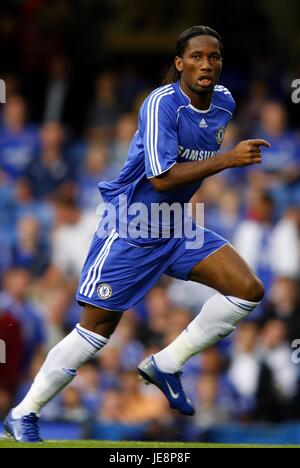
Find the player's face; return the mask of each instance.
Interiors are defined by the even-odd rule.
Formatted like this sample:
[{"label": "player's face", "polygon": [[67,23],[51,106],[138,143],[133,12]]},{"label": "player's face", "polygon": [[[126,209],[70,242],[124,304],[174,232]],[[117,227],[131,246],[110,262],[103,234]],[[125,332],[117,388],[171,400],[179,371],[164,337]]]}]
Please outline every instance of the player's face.
[{"label": "player's face", "polygon": [[188,45],[182,57],[176,57],[175,64],[178,71],[181,72],[181,82],[183,82],[188,89],[195,93],[200,94],[212,92],[215,85],[218,82],[222,67],[222,59],[219,41],[214,37],[206,35],[202,35],[191,38],[189,41]]}]

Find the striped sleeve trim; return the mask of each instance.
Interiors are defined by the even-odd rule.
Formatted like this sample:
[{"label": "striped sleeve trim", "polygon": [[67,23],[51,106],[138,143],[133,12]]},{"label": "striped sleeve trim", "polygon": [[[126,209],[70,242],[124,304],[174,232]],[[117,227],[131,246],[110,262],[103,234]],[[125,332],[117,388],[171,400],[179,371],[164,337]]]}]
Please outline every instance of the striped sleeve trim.
[{"label": "striped sleeve trim", "polygon": [[163,171],[160,163],[158,151],[159,127],[159,111],[160,103],[163,97],[174,94],[175,92],[171,85],[168,85],[154,92],[150,97],[147,107],[147,117],[146,140],[146,144],[149,157],[150,165],[153,176],[159,176]]}]

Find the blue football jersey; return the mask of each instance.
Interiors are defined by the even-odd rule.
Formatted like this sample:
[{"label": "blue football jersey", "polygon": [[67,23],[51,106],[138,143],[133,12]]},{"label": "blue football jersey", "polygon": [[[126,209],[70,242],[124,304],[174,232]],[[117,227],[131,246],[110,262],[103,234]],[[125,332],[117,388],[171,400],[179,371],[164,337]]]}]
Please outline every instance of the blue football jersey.
[{"label": "blue football jersey", "polygon": [[[210,107],[205,112],[192,106],[190,99],[182,90],[179,81],[162,87],[153,91],[145,100],[140,109],[138,120],[138,129],[133,138],[129,149],[127,162],[116,180],[109,182],[100,182],[99,187],[104,202],[113,204],[116,208],[119,221],[122,216],[122,208],[119,212],[120,195],[126,197],[127,208],[135,203],[143,203],[148,209],[150,214],[152,204],[173,203],[183,204],[188,203],[201,184],[201,181],[184,185],[180,188],[163,192],[156,192],[151,184],[150,179],[164,173],[177,163],[182,164],[193,161],[202,161],[215,156],[219,151],[223,140],[226,127],[231,119],[235,108],[235,103],[230,92],[224,87],[219,85],[215,86]],[[148,243],[154,240],[150,239],[135,239],[135,243]],[[133,219],[133,215],[126,219],[127,224]]]}]

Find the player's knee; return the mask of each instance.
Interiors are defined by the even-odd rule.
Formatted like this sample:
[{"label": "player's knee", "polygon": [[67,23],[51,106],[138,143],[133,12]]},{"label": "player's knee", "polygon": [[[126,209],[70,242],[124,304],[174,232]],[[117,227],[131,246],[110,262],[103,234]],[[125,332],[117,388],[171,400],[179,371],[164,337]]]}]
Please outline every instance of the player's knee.
[{"label": "player's knee", "polygon": [[85,305],[83,312],[81,317],[80,324],[84,329],[91,331],[99,335],[109,338],[114,331],[116,327],[122,316],[122,312],[115,312],[103,309],[98,308],[90,305]]},{"label": "player's knee", "polygon": [[264,295],[264,286],[260,279],[253,275],[253,276],[250,277],[244,280],[243,295],[243,299],[247,300],[251,302],[259,302],[263,299]]}]

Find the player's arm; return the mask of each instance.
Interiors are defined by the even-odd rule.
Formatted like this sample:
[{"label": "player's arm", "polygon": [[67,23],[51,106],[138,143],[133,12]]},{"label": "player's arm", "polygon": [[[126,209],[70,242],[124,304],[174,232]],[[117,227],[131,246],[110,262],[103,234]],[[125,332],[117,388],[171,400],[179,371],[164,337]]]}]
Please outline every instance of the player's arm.
[{"label": "player's arm", "polygon": [[176,163],[167,171],[160,175],[150,178],[150,181],[155,190],[160,192],[172,190],[189,183],[193,182],[200,181],[210,176],[218,173],[228,168],[249,166],[262,163],[261,146],[269,148],[271,146],[267,141],[260,139],[241,141],[237,146],[230,151],[218,155],[210,159],[202,161],[182,163]]}]

